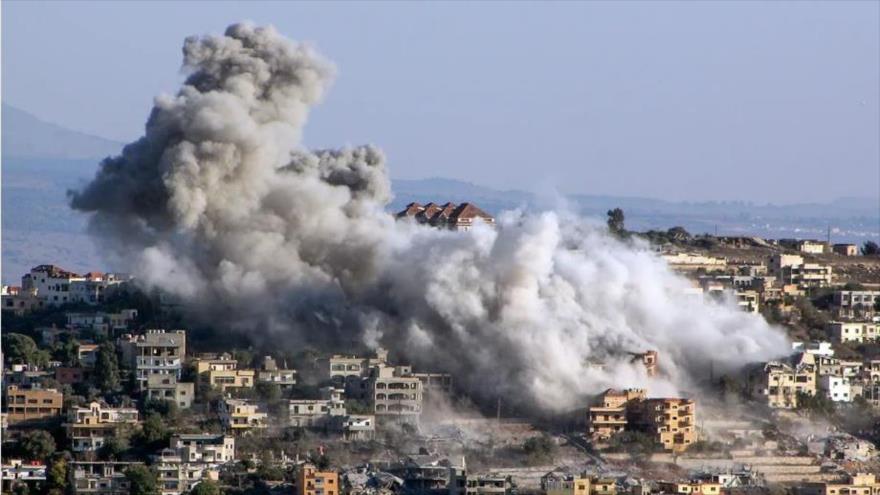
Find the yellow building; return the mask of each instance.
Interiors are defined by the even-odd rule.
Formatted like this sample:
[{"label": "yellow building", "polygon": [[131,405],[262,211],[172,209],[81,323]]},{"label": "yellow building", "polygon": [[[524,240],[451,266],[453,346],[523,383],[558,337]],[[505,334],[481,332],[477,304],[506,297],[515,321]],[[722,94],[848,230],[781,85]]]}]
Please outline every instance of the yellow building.
[{"label": "yellow building", "polygon": [[259,411],[259,406],[242,399],[227,399],[221,402],[220,411],[219,411],[221,420],[225,427],[229,429],[233,432],[240,432],[249,430],[266,428],[268,415]]},{"label": "yellow building", "polygon": [[616,495],[616,483],[614,479],[606,478],[591,477],[583,473],[577,476],[560,469],[545,474],[541,479],[541,488],[545,495]]},{"label": "yellow building", "polygon": [[340,491],[339,485],[338,474],[332,471],[318,471],[314,465],[308,464],[304,464],[297,470],[296,489],[297,495],[339,495]]},{"label": "yellow building", "polygon": [[676,495],[702,494],[703,495],[721,495],[721,484],[712,482],[695,480],[688,482],[659,482],[658,486],[660,493]]},{"label": "yellow building", "polygon": [[829,483],[825,482],[817,483],[807,483],[797,488],[796,492],[800,495],[880,495],[880,484],[875,474],[868,474],[860,473],[851,476],[843,483]]},{"label": "yellow building", "polygon": [[588,409],[588,433],[594,441],[605,440],[617,433],[625,430],[627,425],[626,412],[626,404],[633,400],[645,398],[645,391],[641,389],[627,389],[622,391],[613,389],[608,389],[599,396],[597,405]]},{"label": "yellow building", "polygon": [[9,424],[30,421],[45,420],[61,415],[63,403],[63,394],[55,389],[21,388],[15,385],[9,385],[6,390],[7,420]]},{"label": "yellow building", "polygon": [[241,370],[237,369],[229,370],[211,370],[206,373],[206,382],[213,387],[225,392],[228,388],[253,388],[255,384],[255,370]]},{"label": "yellow building", "polygon": [[661,444],[665,450],[677,452],[683,451],[697,440],[695,413],[696,404],[692,399],[676,398],[657,398],[634,401],[628,404],[627,411],[628,419],[631,424],[631,429],[644,432],[653,436],[657,442]]},{"label": "yellow building", "polygon": [[767,363],[760,369],[756,371],[752,378],[754,395],[765,397],[767,405],[772,408],[790,409],[797,407],[797,394],[802,393],[813,396],[816,392],[816,378],[817,368],[815,355],[808,353],[802,353],[795,357],[791,362],[773,361]]}]

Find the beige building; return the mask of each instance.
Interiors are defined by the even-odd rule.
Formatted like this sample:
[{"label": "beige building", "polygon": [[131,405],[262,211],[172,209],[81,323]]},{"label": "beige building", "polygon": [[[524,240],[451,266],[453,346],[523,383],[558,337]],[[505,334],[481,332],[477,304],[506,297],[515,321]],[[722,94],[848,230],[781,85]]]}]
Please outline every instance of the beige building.
[{"label": "beige building", "polygon": [[251,430],[268,428],[267,422],[268,416],[266,412],[261,412],[259,406],[247,400],[241,399],[226,399],[220,402],[219,414],[221,421],[228,430],[234,433],[246,432]]},{"label": "beige building", "polygon": [[836,342],[846,343],[851,342],[857,343],[872,342],[877,342],[880,329],[880,324],[872,322],[863,321],[861,322],[832,322],[828,324],[827,330],[831,339]]},{"label": "beige building", "polygon": [[128,468],[143,463],[131,462],[101,461],[93,462],[79,462],[75,461],[70,464],[69,475],[71,479],[71,487],[75,495],[130,495],[130,485],[124,473]]},{"label": "beige building", "polygon": [[227,463],[235,460],[235,438],[229,435],[215,434],[176,434],[171,437],[170,447],[179,453],[182,459],[189,462],[214,463]]},{"label": "beige building", "polygon": [[654,436],[655,440],[666,450],[680,452],[685,450],[698,439],[696,428],[696,403],[692,399],[676,398],[651,398],[629,402],[627,409],[627,414],[631,429],[644,432]]},{"label": "beige building", "polygon": [[859,473],[851,476],[843,482],[831,482],[805,483],[795,488],[795,493],[799,495],[880,495],[880,482],[875,474],[865,473]]},{"label": "beige building", "polygon": [[422,388],[423,384],[419,378],[412,376],[408,367],[377,366],[371,369],[371,374],[366,383],[369,394],[368,398],[373,406],[374,413],[379,421],[391,421],[412,422],[416,421],[421,413],[423,395]]},{"label": "beige building", "polygon": [[624,431],[627,425],[626,406],[630,401],[646,399],[645,389],[630,389],[622,390],[608,389],[599,396],[597,405],[588,409],[588,434],[595,441],[607,440],[615,434]]},{"label": "beige building", "polygon": [[722,487],[720,483],[701,480],[694,480],[687,482],[658,482],[658,488],[661,493],[671,495],[721,495],[722,491]]},{"label": "beige building", "polygon": [[768,266],[769,273],[777,278],[782,285],[792,284],[802,289],[829,287],[832,283],[833,275],[831,266],[817,263],[806,263],[801,255],[780,254],[772,255]]},{"label": "beige building", "polygon": [[190,493],[195,486],[206,480],[218,481],[221,467],[219,464],[187,461],[181,454],[173,449],[164,449],[155,459],[153,466],[156,472],[160,495],[181,495]]},{"label": "beige building", "polygon": [[774,408],[791,409],[797,407],[797,394],[802,393],[815,396],[817,373],[816,356],[808,353],[803,353],[794,358],[792,363],[777,361],[768,362],[752,375],[753,393],[757,396],[763,397],[769,407]]},{"label": "beige building", "polygon": [[255,379],[256,371],[249,369],[237,369],[233,370],[212,370],[207,372],[206,381],[209,385],[224,392],[232,388],[253,388],[255,384]]},{"label": "beige building", "polygon": [[68,412],[68,422],[66,426],[68,437],[71,443],[71,450],[75,452],[84,452],[95,451],[101,448],[108,438],[117,436],[120,430],[127,427],[132,428],[137,426],[139,422],[139,416],[137,408],[114,408],[99,402],[92,402],[86,407],[72,407]]},{"label": "beige building", "polygon": [[688,272],[700,269],[711,271],[724,270],[728,267],[726,258],[719,258],[698,254],[678,252],[679,253],[667,253],[660,256],[675,270],[683,272]]},{"label": "beige building", "polygon": [[846,256],[857,256],[859,253],[859,249],[856,244],[842,243],[837,243],[839,244],[834,244],[832,249],[834,253],[839,255]]},{"label": "beige building", "polygon": [[195,392],[195,384],[179,382],[174,375],[167,375],[157,374],[148,376],[146,388],[146,398],[149,400],[163,400],[173,402],[181,409],[188,409],[191,407]]},{"label": "beige building", "polygon": [[61,415],[63,404],[63,394],[55,389],[21,388],[16,385],[9,385],[6,389],[7,423],[12,424],[23,422],[47,420]]}]

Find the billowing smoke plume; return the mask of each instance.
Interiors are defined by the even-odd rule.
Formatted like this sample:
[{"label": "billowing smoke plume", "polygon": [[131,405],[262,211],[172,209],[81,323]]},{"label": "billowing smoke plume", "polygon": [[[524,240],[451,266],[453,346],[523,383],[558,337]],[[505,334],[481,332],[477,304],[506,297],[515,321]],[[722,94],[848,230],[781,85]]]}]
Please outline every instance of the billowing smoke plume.
[{"label": "billowing smoke plume", "polygon": [[[259,333],[284,345],[311,344],[338,347],[354,341],[385,345],[417,365],[454,372],[457,383],[476,395],[517,397],[551,411],[574,406],[584,395],[611,386],[647,386],[653,394],[674,393],[690,387],[711,361],[716,370],[732,369],[746,360],[766,359],[786,351],[785,337],[758,318],[724,304],[707,304],[684,296],[688,285],[647,249],[621,243],[590,222],[562,212],[502,213],[497,230],[483,225],[469,232],[444,231],[395,220],[384,209],[392,197],[384,157],[373,147],[311,152],[300,147],[300,136],[310,107],[321,99],[334,70],[308,47],[287,41],[272,29],[240,24],[229,27],[224,35],[186,39],[183,65],[189,75],[178,95],[157,97],[144,137],[126,147],[121,156],[105,160],[93,182],[72,197],[73,208],[93,213],[91,227],[142,281],[181,296],[218,325]],[[663,373],[652,379],[628,352],[659,351]]]}]

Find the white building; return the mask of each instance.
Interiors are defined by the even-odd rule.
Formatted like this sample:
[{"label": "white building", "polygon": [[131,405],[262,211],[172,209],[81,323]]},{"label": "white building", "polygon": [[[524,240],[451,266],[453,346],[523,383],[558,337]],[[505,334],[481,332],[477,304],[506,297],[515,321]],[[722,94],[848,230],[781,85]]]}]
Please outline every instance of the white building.
[{"label": "white building", "polygon": [[218,481],[221,465],[216,463],[189,462],[173,449],[163,449],[155,459],[154,468],[157,474],[158,487],[161,495],[181,495],[189,493],[194,487],[203,481],[207,480]]},{"label": "white building", "polygon": [[288,401],[288,414],[290,425],[294,427],[309,428],[330,428],[335,418],[345,416],[346,411],[341,389],[330,387],[324,387],[321,391],[321,399],[294,399]]},{"label": "white building", "polygon": [[4,459],[2,466],[2,489],[3,493],[13,493],[16,486],[27,485],[29,493],[36,493],[46,480],[46,465],[39,462],[24,463],[21,459]]},{"label": "white building", "polygon": [[130,467],[143,464],[138,462],[96,461],[73,461],[70,466],[73,493],[77,495],[128,495],[130,491],[130,485],[124,472]]},{"label": "white building", "polygon": [[823,342],[792,342],[792,350],[820,356],[832,357],[835,354],[831,343],[822,341]]},{"label": "white building", "polygon": [[849,378],[841,376],[825,375],[818,378],[818,388],[820,392],[833,401],[838,402],[851,402],[853,399],[853,393],[851,383]]},{"label": "white building", "polygon": [[164,400],[174,402],[180,409],[189,409],[194,399],[195,391],[195,383],[189,383],[179,382],[176,376],[171,374],[152,374],[147,376],[147,383],[145,391],[148,400]]},{"label": "white building", "polygon": [[82,275],[67,271],[54,265],[39,265],[22,277],[22,290],[29,293],[34,292],[37,298],[51,306],[77,302],[91,304],[102,303],[109,288],[116,286],[124,282],[126,278],[110,274],[92,272]]},{"label": "white building", "polygon": [[179,453],[183,460],[190,462],[215,463],[226,463],[235,461],[235,440],[233,436],[218,434],[178,434],[171,436],[170,447]]},{"label": "white building", "polygon": [[239,433],[245,432],[255,429],[263,429],[268,427],[267,421],[268,414],[260,411],[260,407],[256,404],[244,399],[228,399],[219,402],[219,417],[225,428],[232,432]]}]

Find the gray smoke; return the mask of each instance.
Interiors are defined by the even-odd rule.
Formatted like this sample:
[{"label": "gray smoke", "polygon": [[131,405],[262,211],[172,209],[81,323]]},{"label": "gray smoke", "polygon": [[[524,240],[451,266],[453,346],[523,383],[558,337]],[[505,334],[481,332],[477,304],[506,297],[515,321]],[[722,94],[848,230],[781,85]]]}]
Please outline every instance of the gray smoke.
[{"label": "gray smoke", "polygon": [[[786,338],[759,317],[743,313],[728,303],[706,303],[684,296],[689,283],[671,272],[646,246],[624,244],[608,236],[603,228],[563,211],[532,214],[516,211],[502,213],[496,229],[481,225],[469,232],[444,231],[393,219],[384,209],[392,197],[383,154],[371,146],[329,151],[306,151],[299,144],[309,108],[320,100],[332,77],[333,67],[306,46],[290,42],[271,29],[236,23],[224,35],[186,39],[183,65],[189,75],[178,95],[157,97],[143,138],[125,148],[121,156],[105,160],[93,182],[72,196],[73,208],[92,213],[91,229],[141,280],[183,298],[216,324],[259,333],[284,345],[307,343],[331,347],[354,341],[390,347],[418,366],[451,371],[460,384],[479,397],[506,395],[551,411],[576,406],[584,395],[611,386],[647,386],[653,394],[672,394],[690,388],[711,360],[718,371],[740,367],[745,361],[771,358],[787,351]],[[650,378],[628,352],[659,350],[663,374]]]}]

